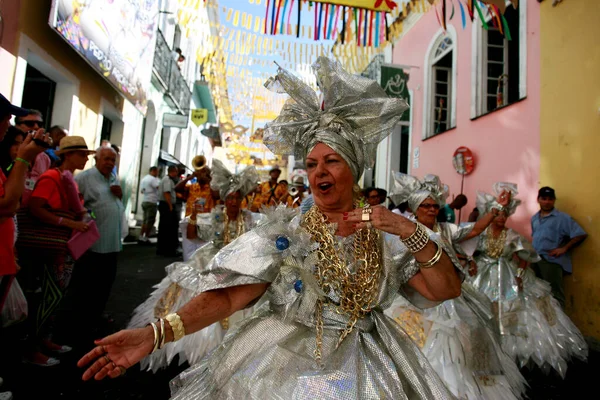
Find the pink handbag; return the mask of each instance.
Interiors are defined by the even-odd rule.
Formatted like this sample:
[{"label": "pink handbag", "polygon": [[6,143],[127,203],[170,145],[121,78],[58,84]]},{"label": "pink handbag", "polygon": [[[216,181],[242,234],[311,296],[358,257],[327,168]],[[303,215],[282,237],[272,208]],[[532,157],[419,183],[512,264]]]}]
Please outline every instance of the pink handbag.
[{"label": "pink handbag", "polygon": [[99,230],[98,232],[97,226],[94,220],[88,222],[89,229],[85,232],[76,232],[70,239],[67,244],[72,257],[75,260],[79,259],[100,237]]}]

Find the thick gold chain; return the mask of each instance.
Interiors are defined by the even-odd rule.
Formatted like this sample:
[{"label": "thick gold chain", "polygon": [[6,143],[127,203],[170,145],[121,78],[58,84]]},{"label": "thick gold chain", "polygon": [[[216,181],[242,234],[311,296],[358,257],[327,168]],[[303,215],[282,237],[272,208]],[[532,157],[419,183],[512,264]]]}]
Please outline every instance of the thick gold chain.
[{"label": "thick gold chain", "polygon": [[319,362],[321,358],[323,327],[322,309],[325,304],[329,304],[333,306],[337,313],[346,315],[350,318],[346,327],[339,337],[338,346],[353,329],[357,321],[370,312],[378,297],[381,272],[380,233],[375,229],[361,229],[355,233],[353,247],[357,268],[353,273],[346,262],[340,257],[340,253],[336,248],[334,236],[329,229],[326,218],[315,205],[305,214],[302,225],[319,245],[317,252],[318,260],[316,267],[315,276],[321,287],[325,293],[335,292],[340,300],[338,305],[328,300],[318,301],[315,310],[317,340],[317,346],[315,352],[315,359]]},{"label": "thick gold chain", "polygon": [[232,240],[229,227],[230,223],[226,208],[224,211],[224,222],[223,241],[224,246],[229,244],[230,242],[243,234],[245,230],[245,225],[243,219],[243,212],[240,210],[236,219],[236,233],[234,238]]},{"label": "thick gold chain", "polygon": [[485,245],[486,249],[485,252],[489,257],[497,259],[502,255],[504,248],[507,235],[507,230],[503,229],[499,236],[497,238],[493,236],[493,232],[489,228],[486,236]]}]

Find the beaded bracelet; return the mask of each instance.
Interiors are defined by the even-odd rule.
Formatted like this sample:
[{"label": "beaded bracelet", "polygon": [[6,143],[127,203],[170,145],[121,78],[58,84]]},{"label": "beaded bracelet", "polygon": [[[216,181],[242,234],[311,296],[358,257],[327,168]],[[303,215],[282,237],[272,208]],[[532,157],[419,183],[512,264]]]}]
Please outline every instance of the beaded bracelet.
[{"label": "beaded bracelet", "polygon": [[423,225],[417,222],[416,225],[416,230],[407,238],[401,240],[406,247],[414,254],[419,252],[424,249],[429,241],[429,236],[426,230]]}]

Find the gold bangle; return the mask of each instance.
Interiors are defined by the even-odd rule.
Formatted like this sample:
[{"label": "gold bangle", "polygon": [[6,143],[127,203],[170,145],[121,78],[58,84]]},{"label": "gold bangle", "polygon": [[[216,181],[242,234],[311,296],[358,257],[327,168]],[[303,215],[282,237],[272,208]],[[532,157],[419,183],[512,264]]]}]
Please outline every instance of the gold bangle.
[{"label": "gold bangle", "polygon": [[428,261],[424,263],[419,263],[419,267],[427,269],[432,267],[439,262],[442,256],[442,247],[438,244],[437,249],[437,250],[433,257]]},{"label": "gold bangle", "polygon": [[154,353],[157,349],[159,344],[158,331],[158,329],[155,323],[153,322],[152,322],[148,325],[152,326],[154,334],[154,338],[153,349],[150,354]]},{"label": "gold bangle", "polygon": [[162,318],[160,318],[160,327],[161,331],[159,349],[161,349],[164,347],[165,343],[165,339],[166,335],[165,332],[165,326],[164,319]]},{"label": "gold bangle", "polygon": [[424,249],[429,241],[429,236],[426,230],[423,225],[417,222],[415,231],[408,237],[404,239],[400,238],[403,243],[408,249],[413,254],[417,253]]},{"label": "gold bangle", "polygon": [[168,315],[165,318],[169,323],[173,331],[174,337],[173,341],[177,341],[184,337],[185,335],[185,331],[183,323],[181,320],[180,316],[176,313],[172,313]]}]

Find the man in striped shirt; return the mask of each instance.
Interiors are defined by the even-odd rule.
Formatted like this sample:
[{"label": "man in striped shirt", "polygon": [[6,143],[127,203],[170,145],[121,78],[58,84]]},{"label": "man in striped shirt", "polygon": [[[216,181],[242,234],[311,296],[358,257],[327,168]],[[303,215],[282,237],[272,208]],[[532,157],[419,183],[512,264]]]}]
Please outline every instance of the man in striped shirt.
[{"label": "man in striped shirt", "polygon": [[118,254],[122,249],[121,236],[124,207],[122,201],[122,191],[116,176],[112,172],[116,162],[117,155],[114,149],[110,147],[101,147],[97,149],[95,157],[96,165],[76,176],[75,180],[84,199],[84,206],[95,216],[100,238],[92,246],[77,262],[74,271],[70,289],[73,293],[76,307],[80,308],[77,317],[86,319],[93,329],[101,317],[107,302],[116,275]]}]

